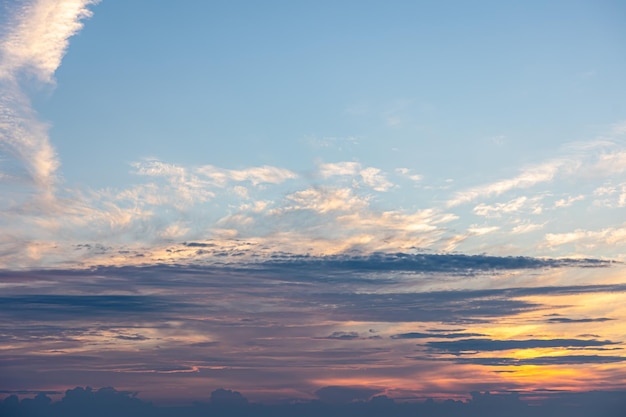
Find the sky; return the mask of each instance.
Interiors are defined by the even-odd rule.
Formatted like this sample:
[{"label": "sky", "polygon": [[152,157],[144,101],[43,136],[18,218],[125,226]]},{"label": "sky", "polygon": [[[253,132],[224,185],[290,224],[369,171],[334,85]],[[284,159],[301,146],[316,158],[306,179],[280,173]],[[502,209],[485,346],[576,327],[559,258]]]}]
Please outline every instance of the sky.
[{"label": "sky", "polygon": [[470,392],[518,393],[526,402],[541,401],[556,392],[626,391],[626,272],[626,25],[626,6],[620,1],[484,2],[369,1],[313,2],[189,1],[177,4],[150,1],[14,0],[0,2],[0,387],[0,395],[50,393],[55,399],[76,386],[108,387],[140,393],[141,398],[169,405],[207,399],[216,388],[235,390],[254,402],[320,399],[331,389],[359,401],[381,394],[395,400],[471,400]]}]

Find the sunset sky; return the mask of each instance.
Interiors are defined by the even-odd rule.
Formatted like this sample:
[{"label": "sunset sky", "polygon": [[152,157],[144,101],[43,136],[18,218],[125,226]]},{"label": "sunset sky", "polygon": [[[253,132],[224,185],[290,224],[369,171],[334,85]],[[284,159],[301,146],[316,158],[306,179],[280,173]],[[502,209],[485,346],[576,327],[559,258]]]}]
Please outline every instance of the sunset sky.
[{"label": "sunset sky", "polygon": [[560,391],[626,391],[626,136],[626,4],[618,0],[501,2],[421,1],[170,1],[0,0],[0,397],[48,392],[54,397],[77,385],[131,390],[156,403],[187,403],[205,398],[216,388],[233,389],[258,402],[322,398],[330,389],[363,401],[380,394],[398,400],[467,399],[472,391],[519,392],[527,401],[538,401]]}]

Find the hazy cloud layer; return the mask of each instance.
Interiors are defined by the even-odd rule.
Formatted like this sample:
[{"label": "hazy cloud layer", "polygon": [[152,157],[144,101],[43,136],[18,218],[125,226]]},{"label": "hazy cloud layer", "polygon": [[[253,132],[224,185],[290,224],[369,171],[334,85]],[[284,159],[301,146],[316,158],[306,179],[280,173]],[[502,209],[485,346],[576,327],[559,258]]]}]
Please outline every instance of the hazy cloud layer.
[{"label": "hazy cloud layer", "polygon": [[43,417],[63,415],[68,417],[112,413],[117,416],[156,415],[165,417],[185,415],[191,417],[218,414],[222,416],[272,416],[277,417],[299,415],[315,417],[329,417],[350,415],[395,417],[427,414],[448,417],[477,417],[502,415],[525,416],[531,413],[536,416],[575,417],[596,414],[605,417],[620,417],[626,402],[626,393],[618,391],[591,391],[575,393],[546,392],[540,393],[541,401],[532,398],[539,394],[472,392],[470,397],[463,401],[457,400],[438,401],[428,400],[408,403],[398,402],[384,395],[377,395],[376,389],[329,386],[316,391],[320,400],[292,403],[267,405],[251,403],[239,392],[221,388],[210,393],[210,400],[182,406],[156,406],[132,392],[120,391],[110,387],[97,389],[78,387],[66,391],[62,398],[55,402],[43,392],[31,398],[19,398],[14,395],[7,397],[0,405],[0,411],[7,417],[26,415],[39,415]]},{"label": "hazy cloud layer", "polygon": [[[532,410],[536,415],[583,411],[586,415],[623,410],[626,375],[623,357],[626,285],[624,281],[626,182],[626,123],[595,120],[578,142],[533,150],[533,157],[505,158],[510,166],[496,165],[500,154],[421,148],[428,156],[407,153],[395,144],[449,133],[427,126],[436,106],[407,97],[354,106],[331,117],[344,120],[339,137],[309,135],[308,147],[281,149],[277,159],[264,142],[253,149],[231,145],[232,157],[221,159],[212,132],[202,154],[187,159],[179,154],[156,159],[138,134],[136,150],[128,150],[125,172],[105,172],[124,181],[94,187],[91,177],[61,181],[64,157],[83,163],[77,155],[58,155],[48,133],[53,122],[46,123],[32,104],[54,88],[56,73],[73,36],[79,33],[97,0],[22,0],[0,4],[0,229],[0,393],[41,393],[32,399],[5,398],[0,414],[62,415],[171,413],[182,411],[152,406],[127,390],[73,388],[54,404],[47,396],[81,384],[123,387],[156,401],[210,401],[181,409],[196,414],[306,415],[395,414],[490,415],[484,411],[528,414],[526,399],[546,406]],[[236,123],[251,123],[251,136],[273,140],[260,123],[239,118]],[[363,129],[373,136],[349,133],[359,125],[342,117],[377,119]],[[297,143],[300,128],[276,135],[277,144]],[[513,135],[488,136],[489,146],[504,147]],[[256,401],[284,401],[285,407],[265,408]],[[167,138],[172,149],[189,141],[180,136]],[[158,44],[162,62],[176,62]],[[474,172],[474,156],[488,168]],[[413,405],[395,403],[402,399],[421,400]],[[284,115],[270,123],[290,125]],[[177,30],[166,30],[173,45]],[[449,402],[423,402],[428,396]],[[439,160],[459,159],[439,167]]]},{"label": "hazy cloud layer", "polygon": [[[304,258],[282,254],[275,260],[215,265],[162,265],[94,268],[87,270],[2,271],[0,280],[3,291],[0,306],[3,373],[12,376],[0,390],[32,390],[36,386],[50,391],[87,376],[102,386],[117,381],[125,386],[146,386],[148,398],[200,399],[208,387],[231,386],[255,400],[270,398],[313,398],[322,387],[349,387],[322,391],[319,397],[365,399],[364,394],[379,393],[398,398],[431,395],[441,398],[440,380],[445,379],[448,395],[456,396],[477,389],[500,391],[517,388],[516,371],[526,365],[541,367],[577,366],[586,374],[585,387],[619,389],[623,374],[621,326],[626,285],[619,283],[567,285],[590,273],[595,276],[620,272],[622,265],[583,260],[560,261],[453,255],[373,255],[369,257]],[[542,378],[532,388],[562,387],[563,381]],[[601,363],[613,377],[610,385],[593,367]],[[186,242],[184,247],[195,250],[212,250],[208,243]],[[578,336],[588,332],[589,319],[601,325],[594,336]],[[543,282],[564,274],[559,285],[541,286]],[[568,389],[580,389],[578,381],[567,382]],[[527,358],[523,352],[537,352]]]}]

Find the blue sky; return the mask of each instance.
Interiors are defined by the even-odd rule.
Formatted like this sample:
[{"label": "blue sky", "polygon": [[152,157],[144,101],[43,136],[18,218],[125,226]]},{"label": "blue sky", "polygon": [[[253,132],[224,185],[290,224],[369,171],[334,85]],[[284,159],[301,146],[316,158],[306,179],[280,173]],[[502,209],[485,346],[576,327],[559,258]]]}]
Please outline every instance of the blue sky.
[{"label": "blue sky", "polygon": [[[620,18],[624,6],[616,2],[539,2],[516,6],[487,1],[479,4],[406,2],[388,4],[353,2],[304,4],[270,3],[262,6],[227,2],[190,2],[183,7],[159,4],[101,2],[68,47],[55,45],[64,65],[47,68],[45,76],[34,76],[28,62],[16,70],[20,91],[32,100],[32,110],[54,155],[55,169],[47,175],[63,197],[82,200],[87,211],[105,222],[88,231],[68,218],[64,244],[88,243],[103,235],[114,244],[163,245],[163,239],[207,239],[224,230],[237,237],[272,239],[271,230],[289,231],[295,227],[304,240],[330,238],[272,213],[307,209],[331,200],[368,211],[370,227],[341,239],[398,240],[383,248],[370,245],[365,250],[418,247],[436,251],[497,252],[504,255],[620,257],[622,253],[601,237],[609,233],[623,243],[624,148],[624,32]],[[436,228],[433,238],[392,236],[372,226],[373,219],[393,212],[397,226],[426,211],[431,222],[413,227]],[[29,155],[17,157],[10,145],[4,149],[6,170],[21,171]],[[330,210],[312,228],[338,221],[342,211]],[[246,178],[249,169],[273,170],[272,178]],[[28,266],[37,260],[12,261],[9,256],[7,266]],[[364,224],[363,218],[348,226],[352,234]],[[312,248],[316,254],[348,249]],[[111,209],[124,219],[107,221]],[[582,240],[587,247],[560,244]],[[568,233],[580,233],[573,240],[564,236]],[[225,176],[216,184],[213,174]]]},{"label": "blue sky", "polygon": [[[92,7],[87,25],[68,42],[50,38],[57,61],[42,69],[26,57],[13,71],[18,92],[31,102],[28,117],[36,118],[53,167],[45,175],[60,197],[79,200],[82,210],[65,210],[62,228],[61,235],[24,234],[25,227],[9,216],[3,218],[19,239],[66,245],[93,243],[150,247],[187,239],[209,239],[224,235],[269,240],[268,245],[282,245],[276,235],[295,232],[302,243],[314,240],[353,242],[300,250],[320,254],[349,250],[400,250],[419,249],[507,255],[624,257],[612,242],[624,242],[624,88],[624,30],[620,22],[624,7],[618,2],[540,2],[517,5],[487,2],[478,4],[414,2],[355,2],[300,4],[273,2],[262,5],[226,2],[193,2],[183,5],[102,2]],[[29,151],[18,151],[8,141],[3,151],[5,170],[28,188]],[[8,256],[3,263],[20,268],[49,261]],[[36,184],[31,191],[12,190],[16,200],[39,191]],[[345,222],[349,207],[358,208],[359,217]],[[431,236],[389,230],[430,230]],[[93,216],[93,230],[85,230],[84,216]],[[68,260],[63,251],[51,259],[64,265]],[[7,38],[18,37],[7,20]]]},{"label": "blue sky", "polygon": [[[606,348],[625,343],[621,262],[626,261],[626,49],[625,5],[619,1],[487,2],[230,2],[187,2],[22,0],[0,4],[0,267],[8,305],[46,305],[25,324],[38,335],[54,329],[36,324],[59,307],[94,305],[74,339],[68,340],[65,367],[77,366],[69,352],[101,356],[113,372],[86,377],[93,384],[133,387],[138,370],[164,370],[162,360],[130,366],[131,351],[166,341],[169,359],[186,343],[220,347],[220,359],[231,366],[239,360],[263,375],[255,354],[233,348],[239,343],[285,337],[286,351],[266,353],[277,361],[290,349],[301,350],[304,337],[316,346],[309,359],[319,365],[344,359],[330,344],[356,343],[367,352],[383,348],[382,362],[413,356],[414,339],[394,337],[403,333],[428,335],[432,316],[414,315],[398,294],[398,309],[382,302],[379,314],[365,315],[347,305],[367,306],[363,294],[445,293],[440,323],[449,334],[463,348],[479,337],[484,348],[480,360],[452,360],[434,339],[418,346],[439,359],[417,365],[419,372],[454,374],[456,366],[500,390],[554,388],[573,360],[577,371],[603,388],[602,372],[623,376],[622,358],[596,358],[598,343]],[[289,395],[306,397],[325,385],[362,386],[397,395],[459,395],[476,387],[439,383],[411,388],[412,374],[382,366],[359,383],[346,365],[334,380],[302,371],[291,383]],[[186,298],[167,318],[180,323],[181,331],[159,328],[160,314],[130,324],[116,306],[111,312],[115,326],[104,330],[99,305],[114,296],[141,295],[155,309],[171,297],[168,275]],[[195,324],[205,313],[195,296],[217,301],[231,292],[240,297],[220,310],[226,327],[255,313],[266,321],[241,331]],[[43,389],[85,384],[66,375],[58,382],[14,366],[29,376],[4,389]],[[336,315],[313,314],[302,327],[275,333],[276,315],[306,316],[316,305],[335,305]],[[492,311],[463,321],[454,312],[454,291],[468,291],[468,297]],[[235,371],[224,380],[254,399],[286,394],[274,385],[254,388]],[[492,377],[503,366],[556,366],[550,382],[525,369],[508,382]],[[4,353],[37,356],[56,348],[28,342],[21,329],[13,337],[21,342]],[[518,304],[489,305],[489,298],[471,291],[509,289]],[[224,275],[234,279],[232,289],[196,280],[197,267],[210,276]],[[213,368],[200,359],[180,365],[181,379],[188,372]],[[573,303],[552,323],[538,311],[563,308],[565,298]],[[158,284],[133,281],[143,271],[154,271]],[[116,341],[116,354],[85,347]],[[289,268],[301,271],[311,282],[292,283]],[[71,271],[94,285],[58,277]],[[310,299],[296,289],[309,284],[317,295]],[[158,398],[164,386],[155,381],[147,390]],[[488,346],[504,346],[509,350],[496,358]],[[63,315],[60,326],[75,327],[75,318]],[[504,325],[486,326],[486,317],[500,317]],[[510,256],[521,256],[531,263],[512,266]],[[302,310],[279,301],[302,300]],[[540,289],[573,286],[572,293]],[[264,282],[281,288],[275,299]],[[602,329],[587,337],[589,322]],[[371,328],[381,333],[381,339],[366,337]],[[589,269],[589,259],[607,261]],[[575,351],[588,348],[588,354],[575,358]],[[219,389],[212,375],[203,381]],[[575,380],[564,389],[580,389]],[[554,364],[553,355],[569,357]],[[397,269],[404,256],[409,265]]]}]

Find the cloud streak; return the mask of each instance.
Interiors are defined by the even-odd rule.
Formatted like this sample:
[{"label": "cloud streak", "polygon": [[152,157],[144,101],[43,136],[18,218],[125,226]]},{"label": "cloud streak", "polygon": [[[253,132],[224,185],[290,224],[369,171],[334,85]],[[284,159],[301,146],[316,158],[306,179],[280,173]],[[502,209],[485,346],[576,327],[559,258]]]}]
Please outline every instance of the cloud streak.
[{"label": "cloud streak", "polygon": [[[593,374],[592,364],[601,364],[620,377],[623,373],[619,356],[588,354],[586,350],[623,348],[624,340],[618,331],[597,329],[598,337],[578,337],[587,322],[547,323],[548,310],[576,320],[611,317],[603,326],[622,323],[624,312],[618,309],[600,316],[591,313],[606,306],[605,297],[614,297],[613,305],[619,305],[626,292],[625,284],[566,285],[576,271],[606,274],[619,265],[600,263],[604,267],[589,269],[595,262],[476,256],[388,254],[357,256],[308,257],[274,253],[269,258],[230,262],[228,253],[212,265],[156,265],[57,270],[1,271],[0,338],[3,371],[13,376],[10,389],[30,389],[29,381],[38,381],[40,387],[58,387],[88,375],[103,385],[122,380],[125,386],[147,386],[159,398],[165,395],[198,400],[209,386],[233,385],[245,392],[265,392],[275,397],[288,387],[292,396],[312,398],[317,390],[330,386],[418,392],[466,392],[475,388],[469,381],[482,381],[484,387],[503,389],[516,388],[516,374],[497,375],[476,369],[475,365],[520,368],[525,364],[549,367],[560,362],[548,358],[558,352],[562,363],[575,363]],[[537,285],[558,271],[566,275],[560,286],[514,286],[520,276],[529,276]],[[224,251],[225,247],[208,242],[188,241],[182,247],[189,251]],[[541,350],[540,354],[521,358],[508,352]],[[541,379],[546,388],[562,384],[562,380]],[[458,363],[451,357],[481,360]],[[463,354],[469,350],[484,352],[480,356]],[[503,352],[503,358],[489,359],[495,352]],[[486,288],[498,281],[504,288]],[[542,333],[543,337],[532,336],[529,332]],[[567,387],[577,387],[574,380]]]},{"label": "cloud streak", "polygon": [[5,29],[0,36],[0,88],[2,99],[0,99],[0,146],[4,152],[22,163],[28,173],[28,179],[46,198],[52,198],[56,181],[56,172],[60,164],[57,155],[49,141],[46,124],[38,120],[29,100],[21,85],[25,76],[31,76],[41,83],[48,84],[53,82],[53,76],[67,50],[69,38],[77,33],[82,27],[82,20],[92,15],[88,8],[97,1],[85,0],[61,1],[39,0],[30,2],[21,2],[13,6],[5,20]]}]

